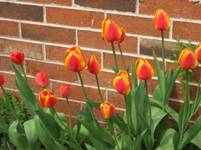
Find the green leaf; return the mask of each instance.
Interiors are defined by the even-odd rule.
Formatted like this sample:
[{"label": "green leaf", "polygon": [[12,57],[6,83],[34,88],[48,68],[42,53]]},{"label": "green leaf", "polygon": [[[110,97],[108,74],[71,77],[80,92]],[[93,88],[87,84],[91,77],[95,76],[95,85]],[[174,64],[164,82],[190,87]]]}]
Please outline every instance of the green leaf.
[{"label": "green leaf", "polygon": [[39,108],[37,99],[36,98],[33,92],[29,86],[27,81],[26,80],[22,75],[18,69],[17,69],[16,65],[12,64],[13,70],[15,71],[16,77],[16,85],[18,89],[23,100],[29,107],[33,111]]},{"label": "green leaf", "polygon": [[127,125],[124,121],[120,116],[116,114],[116,116],[115,114],[112,118],[112,120],[121,130],[127,134],[129,134],[128,127]]},{"label": "green leaf", "polygon": [[20,132],[20,126],[18,121],[14,121],[10,126],[8,131],[9,135],[9,138],[13,145],[14,144],[18,149],[22,150],[24,149],[29,150],[31,149],[28,143],[28,141],[25,135],[21,130]]},{"label": "green leaf", "polygon": [[175,130],[170,128],[171,129],[167,129],[161,140],[159,146],[155,149],[158,150],[174,150],[175,149],[174,146],[174,136],[176,132]]},{"label": "green leaf", "polygon": [[191,144],[192,143],[201,149],[201,141],[200,143],[201,137],[201,132],[200,132],[191,140]]},{"label": "green leaf", "polygon": [[35,125],[35,121],[36,120],[33,119],[29,120],[25,122],[24,123],[24,128],[27,139],[33,150],[35,147],[35,149],[39,149],[40,144],[38,139],[37,132],[38,132],[36,127]]},{"label": "green leaf", "polygon": [[85,145],[87,149],[88,150],[97,150],[95,148],[87,144],[85,144]]},{"label": "green leaf", "polygon": [[0,134],[2,132],[7,134],[8,132],[8,125],[6,123],[2,122],[0,122]]}]

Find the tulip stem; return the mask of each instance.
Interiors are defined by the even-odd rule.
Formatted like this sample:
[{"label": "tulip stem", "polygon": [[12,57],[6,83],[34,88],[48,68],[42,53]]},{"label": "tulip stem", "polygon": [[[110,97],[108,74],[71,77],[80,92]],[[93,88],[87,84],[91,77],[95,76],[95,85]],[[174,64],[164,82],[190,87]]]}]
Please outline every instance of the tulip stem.
[{"label": "tulip stem", "polygon": [[23,64],[21,62],[20,66],[22,70],[24,76],[26,80],[27,81],[28,81],[27,78]]},{"label": "tulip stem", "polygon": [[116,69],[115,72],[118,72],[119,71],[118,62],[117,64],[117,59],[115,51],[114,43],[112,41],[111,44],[113,53],[114,61],[115,61],[115,65]]},{"label": "tulip stem", "polygon": [[99,75],[95,74],[97,84],[98,90],[100,97],[101,101],[104,102],[103,96],[101,92],[100,87],[98,76]]},{"label": "tulip stem", "polygon": [[80,72],[78,72],[78,74],[81,85],[83,92],[85,100],[86,99],[88,99],[87,93],[85,88],[84,85],[82,77]]},{"label": "tulip stem", "polygon": [[66,101],[68,106],[69,116],[69,121],[70,131],[72,128],[72,111],[69,101],[68,97],[66,97]]},{"label": "tulip stem", "polygon": [[[150,123],[150,127],[151,126],[152,120],[151,116],[152,114],[151,107],[151,103],[149,99],[148,100],[148,105],[149,109],[148,107],[149,111],[149,115],[150,121],[149,119]],[[145,80],[145,86],[146,90],[147,98],[149,97],[148,94],[148,87],[147,80]]]},{"label": "tulip stem", "polygon": [[162,29],[161,31],[162,45],[162,61],[164,72],[165,70],[165,51],[164,38],[164,33]]},{"label": "tulip stem", "polygon": [[117,146],[117,149],[120,150],[120,149],[117,138],[115,132],[113,124],[113,121],[111,120],[106,121],[108,122],[108,126],[111,133],[114,137],[115,142]]},{"label": "tulip stem", "polygon": [[121,58],[125,68],[125,71],[126,69],[129,74],[129,69],[127,65],[126,64],[122,50],[121,45],[122,44],[118,43],[118,47],[121,55]]},{"label": "tulip stem", "polygon": [[6,91],[2,85],[1,88],[1,89],[4,95],[6,95]]}]

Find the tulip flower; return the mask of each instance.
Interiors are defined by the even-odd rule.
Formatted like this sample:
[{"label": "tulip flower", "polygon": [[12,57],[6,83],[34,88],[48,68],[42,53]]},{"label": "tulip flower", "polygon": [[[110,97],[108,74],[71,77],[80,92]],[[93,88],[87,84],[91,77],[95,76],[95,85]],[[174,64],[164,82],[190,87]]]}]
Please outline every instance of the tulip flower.
[{"label": "tulip flower", "polygon": [[103,118],[106,119],[106,120],[111,118],[115,112],[115,106],[112,104],[108,102],[103,102],[105,103],[101,103],[100,106],[100,112]]},{"label": "tulip flower", "polygon": [[120,35],[118,39],[118,43],[122,43],[124,41],[126,34],[125,30],[122,28],[120,28],[120,32],[121,30]]},{"label": "tulip flower", "polygon": [[21,64],[22,64],[22,63],[24,59],[24,53],[19,51],[16,51],[12,52],[12,54],[10,56],[12,62],[18,65]]},{"label": "tulip flower", "polygon": [[121,35],[121,31],[117,24],[113,21],[112,20],[107,18],[108,19],[104,19],[102,22],[102,30],[101,35],[103,40],[110,42],[118,41],[118,40]]},{"label": "tulip flower", "polygon": [[90,57],[88,61],[88,69],[90,73],[94,74],[98,74],[100,71],[100,65],[98,61],[96,56],[94,55],[90,56]]},{"label": "tulip flower", "polygon": [[5,80],[3,76],[1,74],[0,76],[0,87],[1,85],[2,87],[5,82]]},{"label": "tulip flower", "polygon": [[70,70],[74,72],[78,72],[82,71],[85,67],[85,63],[83,54],[80,49],[79,47],[72,47],[68,49],[67,50],[65,54],[64,61],[64,65]]},{"label": "tulip flower", "polygon": [[39,94],[39,102],[42,107],[49,108],[53,107],[56,103],[57,102],[57,98],[51,90],[47,89],[43,89]]},{"label": "tulip flower", "polygon": [[154,21],[154,25],[155,29],[165,31],[163,30],[168,30],[170,26],[170,19],[167,13],[162,9],[157,9],[155,13]]},{"label": "tulip flower", "polygon": [[139,58],[138,60],[137,58],[136,64],[135,73],[137,77],[141,80],[147,80],[151,78],[153,75],[154,77],[154,71],[150,63],[145,59]]},{"label": "tulip flower", "polygon": [[196,68],[197,64],[196,56],[195,55],[190,49],[186,48],[182,50],[179,56],[178,62],[181,68],[186,69],[192,69]]},{"label": "tulip flower", "polygon": [[119,71],[116,75],[114,79],[113,80],[113,85],[117,91],[121,94],[126,95],[128,95],[131,90],[131,84],[129,74],[125,71]]},{"label": "tulip flower", "polygon": [[41,71],[37,73],[35,77],[35,80],[38,85],[42,87],[44,87],[48,85],[48,76],[46,72],[42,71]]},{"label": "tulip flower", "polygon": [[196,49],[195,52],[195,54],[197,61],[201,62],[201,44],[199,44]]},{"label": "tulip flower", "polygon": [[70,93],[70,89],[68,85],[61,85],[60,88],[60,95],[63,97],[67,98],[68,97]]}]

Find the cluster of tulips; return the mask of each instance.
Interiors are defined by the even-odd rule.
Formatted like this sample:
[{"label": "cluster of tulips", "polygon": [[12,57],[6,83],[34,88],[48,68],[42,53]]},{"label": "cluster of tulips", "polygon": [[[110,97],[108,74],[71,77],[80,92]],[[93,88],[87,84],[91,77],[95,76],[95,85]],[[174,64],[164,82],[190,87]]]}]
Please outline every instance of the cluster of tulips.
[{"label": "cluster of tulips", "polygon": [[[174,71],[168,70],[165,63],[164,32],[170,28],[170,20],[168,14],[162,9],[157,9],[154,18],[154,28],[161,32],[161,42],[162,62],[158,61],[154,51],[153,52],[155,68],[147,59],[141,58],[137,59],[131,68],[127,65],[122,51],[121,44],[126,37],[126,31],[114,21],[108,18],[103,20],[101,36],[103,40],[111,44],[115,64],[114,69],[115,74],[112,83],[117,92],[124,96],[125,102],[125,112],[123,117],[115,112],[115,106],[108,101],[105,101],[101,92],[99,83],[100,83],[98,75],[101,69],[97,56],[93,55],[89,58],[88,62],[85,61],[83,51],[78,47],[72,47],[67,49],[64,56],[64,66],[71,71],[77,73],[82,88],[85,104],[84,110],[78,112],[77,123],[73,128],[72,121],[72,114],[68,98],[70,94],[70,87],[66,84],[61,85],[60,90],[60,96],[64,98],[69,106],[69,124],[66,124],[65,115],[61,113],[57,113],[54,109],[55,104],[57,103],[58,99],[52,90],[48,88],[48,75],[43,71],[38,72],[35,77],[35,81],[42,89],[38,95],[37,101],[33,92],[29,86],[23,66],[24,57],[24,53],[15,50],[10,56],[13,68],[16,74],[16,84],[22,99],[31,113],[28,120],[24,120],[22,125],[16,121],[9,126],[7,132],[9,139],[6,145],[10,143],[15,147],[22,149],[38,149],[42,148],[60,150],[66,149],[64,148],[79,150],[85,149],[90,150],[109,150],[113,149],[122,150],[164,150],[201,149],[200,138],[201,140],[201,121],[200,116],[191,127],[188,123],[197,112],[201,102],[200,81],[198,86],[197,94],[194,101],[190,103],[190,72],[197,67],[199,62],[201,62],[201,45],[197,46],[194,51],[187,47],[181,47],[180,53],[176,62]],[[168,105],[168,100],[170,99],[173,88],[179,74],[184,74],[185,92],[184,101],[178,113]],[[82,77],[82,71],[86,69],[93,74],[96,81],[101,102],[89,99]],[[147,81],[156,75],[159,81],[151,97],[149,94]],[[116,52],[115,45],[117,45],[124,66],[123,70],[119,69]],[[94,109],[98,110],[105,121],[106,127],[101,126],[95,114]],[[4,77],[0,74],[0,86],[5,96],[6,92],[3,86],[5,81]],[[171,118],[173,126],[166,126]],[[18,130],[19,126],[23,128],[23,132]]]}]

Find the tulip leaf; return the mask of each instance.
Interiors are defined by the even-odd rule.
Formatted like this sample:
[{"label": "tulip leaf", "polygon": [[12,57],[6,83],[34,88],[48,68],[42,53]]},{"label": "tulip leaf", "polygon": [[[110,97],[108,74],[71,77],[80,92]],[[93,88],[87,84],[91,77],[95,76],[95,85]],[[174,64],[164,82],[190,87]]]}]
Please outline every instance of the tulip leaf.
[{"label": "tulip leaf", "polygon": [[117,114],[116,114],[112,117],[112,121],[123,131],[127,134],[129,134],[128,127],[127,125],[121,117]]},{"label": "tulip leaf", "polygon": [[18,69],[15,64],[12,64],[13,69],[16,75],[16,85],[23,100],[29,107],[32,111],[33,111],[39,108],[36,98],[33,92],[29,86],[27,81],[26,80],[22,75]]},{"label": "tulip leaf", "polygon": [[200,132],[191,140],[191,144],[192,143],[201,149],[201,141],[200,143],[201,137],[201,132]]},{"label": "tulip leaf", "polygon": [[170,128],[171,129],[167,129],[162,138],[159,145],[156,149],[157,150],[174,150],[175,149],[174,146],[174,138],[176,131],[175,130]]}]

